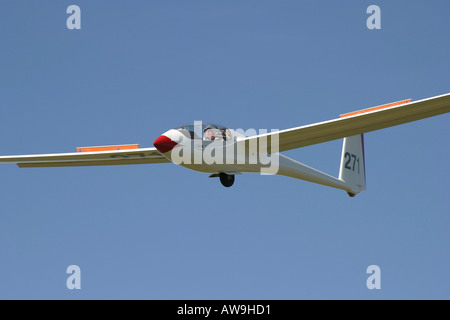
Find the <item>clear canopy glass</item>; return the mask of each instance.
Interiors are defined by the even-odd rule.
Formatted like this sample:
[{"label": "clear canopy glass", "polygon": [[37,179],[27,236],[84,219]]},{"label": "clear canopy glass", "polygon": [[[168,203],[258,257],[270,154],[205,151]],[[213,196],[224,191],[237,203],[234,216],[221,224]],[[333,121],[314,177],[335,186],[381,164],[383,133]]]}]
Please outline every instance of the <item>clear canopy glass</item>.
[{"label": "clear canopy glass", "polygon": [[220,141],[227,141],[231,139],[231,133],[229,128],[216,124],[199,122],[199,123],[183,125],[174,129],[181,131],[185,136],[191,139],[201,139],[207,141],[219,140]]}]

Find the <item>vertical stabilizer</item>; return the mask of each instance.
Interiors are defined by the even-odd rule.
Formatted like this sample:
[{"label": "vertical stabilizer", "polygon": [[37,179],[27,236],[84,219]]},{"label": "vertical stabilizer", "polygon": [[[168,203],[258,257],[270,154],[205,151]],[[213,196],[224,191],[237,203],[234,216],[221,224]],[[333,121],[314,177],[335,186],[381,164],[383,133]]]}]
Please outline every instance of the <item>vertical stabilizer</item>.
[{"label": "vertical stabilizer", "polygon": [[348,194],[353,197],[358,193],[366,189],[365,165],[364,146],[364,139],[363,134],[344,138],[341,160],[339,179],[345,183],[348,188]]}]

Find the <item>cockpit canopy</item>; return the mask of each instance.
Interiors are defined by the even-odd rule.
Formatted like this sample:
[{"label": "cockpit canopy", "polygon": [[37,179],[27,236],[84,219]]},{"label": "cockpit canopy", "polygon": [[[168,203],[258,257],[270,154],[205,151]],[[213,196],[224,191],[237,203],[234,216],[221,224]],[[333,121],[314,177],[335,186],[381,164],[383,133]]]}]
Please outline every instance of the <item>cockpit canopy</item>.
[{"label": "cockpit canopy", "polygon": [[197,122],[199,123],[185,125],[175,128],[175,130],[179,130],[182,133],[187,137],[191,139],[199,139],[207,141],[227,141],[231,140],[231,132],[229,128],[220,125],[209,123]]}]

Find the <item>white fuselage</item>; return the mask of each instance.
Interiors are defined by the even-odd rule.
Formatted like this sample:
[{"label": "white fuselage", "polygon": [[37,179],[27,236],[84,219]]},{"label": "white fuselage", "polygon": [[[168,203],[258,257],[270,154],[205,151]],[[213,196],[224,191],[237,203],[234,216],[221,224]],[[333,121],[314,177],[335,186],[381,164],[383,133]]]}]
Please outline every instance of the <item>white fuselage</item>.
[{"label": "white fuselage", "polygon": [[162,135],[178,143],[170,152],[163,153],[169,160],[186,168],[196,171],[211,174],[225,173],[231,175],[247,172],[254,173],[259,173],[268,175],[273,174],[281,175],[316,183],[348,191],[351,191],[344,181],[310,167],[286,156],[279,153],[269,154],[265,149],[263,153],[258,149],[254,151],[246,149],[242,143],[238,143],[246,137],[231,130],[231,138],[227,141],[207,141],[203,139],[189,139],[178,130],[172,129]]}]

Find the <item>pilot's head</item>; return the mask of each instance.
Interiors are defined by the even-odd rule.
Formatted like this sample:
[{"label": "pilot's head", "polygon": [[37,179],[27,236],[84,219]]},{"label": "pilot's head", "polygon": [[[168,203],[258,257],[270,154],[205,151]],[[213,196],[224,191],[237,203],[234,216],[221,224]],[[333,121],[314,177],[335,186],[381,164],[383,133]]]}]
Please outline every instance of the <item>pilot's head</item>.
[{"label": "pilot's head", "polygon": [[206,128],[204,132],[204,139],[207,140],[213,140],[215,139],[215,135],[213,130],[210,128]]}]

